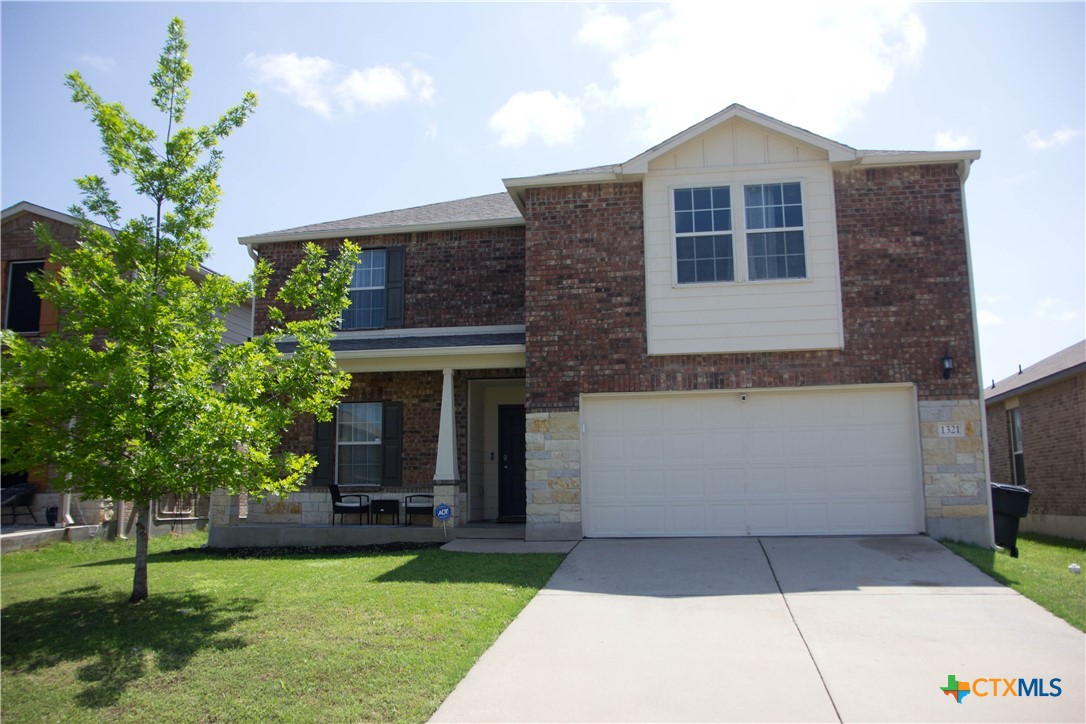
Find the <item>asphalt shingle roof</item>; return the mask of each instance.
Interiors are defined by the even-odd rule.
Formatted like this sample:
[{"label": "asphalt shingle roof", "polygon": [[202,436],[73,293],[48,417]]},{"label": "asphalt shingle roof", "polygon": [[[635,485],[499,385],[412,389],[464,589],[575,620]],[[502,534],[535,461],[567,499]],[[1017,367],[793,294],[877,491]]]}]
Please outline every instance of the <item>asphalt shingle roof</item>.
[{"label": "asphalt shingle roof", "polygon": [[280,235],[303,234],[319,235],[337,232],[347,232],[394,227],[405,227],[512,219],[522,219],[520,212],[506,191],[493,194],[365,215],[257,234],[249,237],[257,241],[261,237],[272,237]]},{"label": "asphalt shingle roof", "polygon": [[1050,356],[1016,374],[1010,376],[985,389],[985,398],[989,400],[1022,388],[1049,377],[1071,369],[1077,366],[1086,366],[1086,339]]}]

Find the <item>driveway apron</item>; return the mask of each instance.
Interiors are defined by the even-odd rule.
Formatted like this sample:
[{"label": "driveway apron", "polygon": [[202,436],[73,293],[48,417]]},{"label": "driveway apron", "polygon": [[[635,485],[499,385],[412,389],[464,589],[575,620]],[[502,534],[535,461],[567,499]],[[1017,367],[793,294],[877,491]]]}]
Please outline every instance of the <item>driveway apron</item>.
[{"label": "driveway apron", "polygon": [[[1010,589],[999,585],[933,541],[916,536],[875,538],[765,538],[585,540],[576,547],[549,582],[481,658],[433,716],[435,722],[694,721],[1083,721],[1086,637]],[[961,705],[941,691],[951,674],[961,681],[990,677],[1063,678],[1061,697],[965,697]]]}]

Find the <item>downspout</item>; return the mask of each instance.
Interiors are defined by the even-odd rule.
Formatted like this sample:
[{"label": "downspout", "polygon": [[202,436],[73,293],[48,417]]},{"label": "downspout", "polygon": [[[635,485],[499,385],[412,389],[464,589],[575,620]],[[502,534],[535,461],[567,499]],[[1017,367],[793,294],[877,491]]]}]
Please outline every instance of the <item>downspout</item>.
[{"label": "downspout", "polygon": [[971,311],[974,334],[974,350],[978,388],[979,392],[980,419],[985,482],[984,483],[988,511],[987,518],[988,524],[989,546],[995,548],[991,490],[990,481],[991,477],[988,440],[988,431],[985,399],[985,390],[981,358],[980,337],[974,281],[970,233],[969,233],[965,183],[969,175],[972,161],[960,161],[958,172],[960,179],[961,200],[963,211],[963,230],[966,246],[967,273],[971,303]]},{"label": "downspout", "polygon": [[[250,332],[249,336],[250,340],[255,334],[255,306],[256,300],[254,295],[251,304]],[[255,266],[259,260],[259,255],[255,250],[251,244],[246,244],[246,247],[248,254],[253,261]]]}]

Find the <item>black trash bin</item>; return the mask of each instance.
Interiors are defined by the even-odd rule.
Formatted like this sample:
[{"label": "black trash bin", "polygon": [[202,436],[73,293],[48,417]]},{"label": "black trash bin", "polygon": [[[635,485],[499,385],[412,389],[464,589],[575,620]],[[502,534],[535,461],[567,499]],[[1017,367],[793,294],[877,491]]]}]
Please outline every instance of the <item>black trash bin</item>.
[{"label": "black trash bin", "polygon": [[1028,488],[1021,486],[991,482],[991,488],[995,541],[996,545],[1008,549],[1012,557],[1018,557],[1017,540],[1020,519],[1025,517],[1028,513],[1031,492]]}]

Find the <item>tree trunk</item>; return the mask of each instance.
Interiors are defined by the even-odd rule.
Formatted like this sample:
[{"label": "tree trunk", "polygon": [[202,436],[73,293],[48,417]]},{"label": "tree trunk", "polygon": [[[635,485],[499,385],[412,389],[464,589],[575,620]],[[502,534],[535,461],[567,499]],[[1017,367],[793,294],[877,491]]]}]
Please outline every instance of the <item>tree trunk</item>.
[{"label": "tree trunk", "polygon": [[147,573],[147,559],[150,519],[150,501],[135,503],[138,512],[136,526],[136,547],[135,566],[132,595],[129,602],[135,604],[144,600],[149,596]]}]

